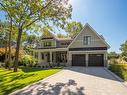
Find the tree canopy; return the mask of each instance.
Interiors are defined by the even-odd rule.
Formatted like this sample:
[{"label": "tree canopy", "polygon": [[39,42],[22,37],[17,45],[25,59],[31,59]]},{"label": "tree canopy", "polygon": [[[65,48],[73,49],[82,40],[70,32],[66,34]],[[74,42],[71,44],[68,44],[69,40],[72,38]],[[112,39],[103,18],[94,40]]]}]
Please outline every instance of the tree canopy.
[{"label": "tree canopy", "polygon": [[68,23],[65,29],[67,33],[70,37],[74,37],[82,30],[83,26],[84,25],[80,22],[73,21],[69,23]]},{"label": "tree canopy", "polygon": [[124,60],[127,61],[127,41],[125,41],[121,46],[120,51],[121,49],[121,54]]},{"label": "tree canopy", "polygon": [[[26,29],[31,28],[36,25],[36,26],[40,23],[38,22],[43,22],[43,24],[47,25],[50,21],[50,25],[53,21],[53,24],[61,26],[66,22],[67,18],[69,18],[71,17],[71,13],[72,9],[71,6],[66,7],[66,3],[68,3],[67,0],[1,0],[0,2],[1,6],[1,10],[2,10],[8,13],[8,16],[12,17],[12,20],[14,24],[18,27],[21,27],[26,30]],[[33,26],[31,26],[32,24]]]},{"label": "tree canopy", "polygon": [[124,41],[126,42],[122,44],[120,50],[122,51],[121,55],[122,53],[122,56],[127,56],[127,41]]},{"label": "tree canopy", "polygon": [[109,53],[108,54],[108,59],[112,59],[116,58],[120,57],[118,56],[120,55],[115,52],[111,52]]},{"label": "tree canopy", "polygon": [[0,10],[5,11],[7,13],[7,17],[11,19],[13,25],[15,25],[18,31],[16,49],[15,58],[14,67],[14,71],[17,71],[18,64],[18,60],[20,45],[21,43],[22,33],[27,31],[28,30],[38,30],[42,25],[45,26],[55,26],[63,28],[66,24],[68,19],[72,18],[71,17],[72,8],[71,5],[68,4],[68,0],[1,0],[0,3]]}]

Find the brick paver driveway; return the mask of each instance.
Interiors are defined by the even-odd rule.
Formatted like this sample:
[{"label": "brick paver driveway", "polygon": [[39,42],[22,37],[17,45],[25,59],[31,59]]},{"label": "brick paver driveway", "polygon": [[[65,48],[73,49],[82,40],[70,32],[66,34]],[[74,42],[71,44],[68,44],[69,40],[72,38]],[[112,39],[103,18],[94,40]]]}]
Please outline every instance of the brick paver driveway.
[{"label": "brick paver driveway", "polygon": [[124,85],[103,68],[101,67],[87,67],[89,68],[81,67],[68,67],[62,71],[50,77],[40,81],[30,86],[20,90],[15,93],[12,94],[14,95],[127,95],[127,87]]}]

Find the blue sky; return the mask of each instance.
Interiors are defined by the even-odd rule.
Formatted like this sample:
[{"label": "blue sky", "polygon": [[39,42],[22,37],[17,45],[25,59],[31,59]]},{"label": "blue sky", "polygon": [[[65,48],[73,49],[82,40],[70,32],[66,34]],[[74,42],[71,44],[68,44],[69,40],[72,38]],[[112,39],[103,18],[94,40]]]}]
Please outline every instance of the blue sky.
[{"label": "blue sky", "polygon": [[[120,52],[119,49],[121,44],[127,40],[127,0],[70,0],[71,5],[72,3],[73,11],[72,16],[72,20],[77,21],[79,21],[83,23],[84,25],[86,22],[88,23],[101,35],[103,35],[108,43],[109,43],[111,47],[109,51],[113,51]],[[4,15],[3,12],[0,12],[0,19],[4,19]]]}]

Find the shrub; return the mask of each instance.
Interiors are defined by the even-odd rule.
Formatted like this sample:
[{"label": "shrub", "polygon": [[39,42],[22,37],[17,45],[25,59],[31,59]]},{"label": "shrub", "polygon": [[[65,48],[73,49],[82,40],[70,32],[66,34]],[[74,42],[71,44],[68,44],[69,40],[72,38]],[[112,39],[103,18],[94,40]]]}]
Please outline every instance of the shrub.
[{"label": "shrub", "polygon": [[36,60],[33,56],[29,55],[25,55],[20,61],[20,65],[21,64],[25,66],[34,66],[37,62],[37,58]]},{"label": "shrub", "polygon": [[109,60],[110,64],[118,64],[117,60],[114,58],[113,58]]},{"label": "shrub", "polygon": [[127,81],[127,64],[110,64],[109,66],[109,70],[110,70],[123,79]]}]

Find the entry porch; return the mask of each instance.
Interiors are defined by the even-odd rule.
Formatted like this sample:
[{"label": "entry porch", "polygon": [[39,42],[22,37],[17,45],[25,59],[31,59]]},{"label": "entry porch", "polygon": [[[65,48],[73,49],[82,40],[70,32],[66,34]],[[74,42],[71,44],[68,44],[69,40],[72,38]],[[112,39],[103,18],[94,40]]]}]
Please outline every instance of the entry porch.
[{"label": "entry porch", "polygon": [[53,65],[58,66],[62,66],[60,65],[65,66],[66,66],[67,60],[68,62],[67,57],[68,55],[67,50],[53,50],[49,49],[51,50],[42,50],[34,51],[33,54],[34,52],[34,57],[38,59],[38,65],[41,66],[55,66]]}]

